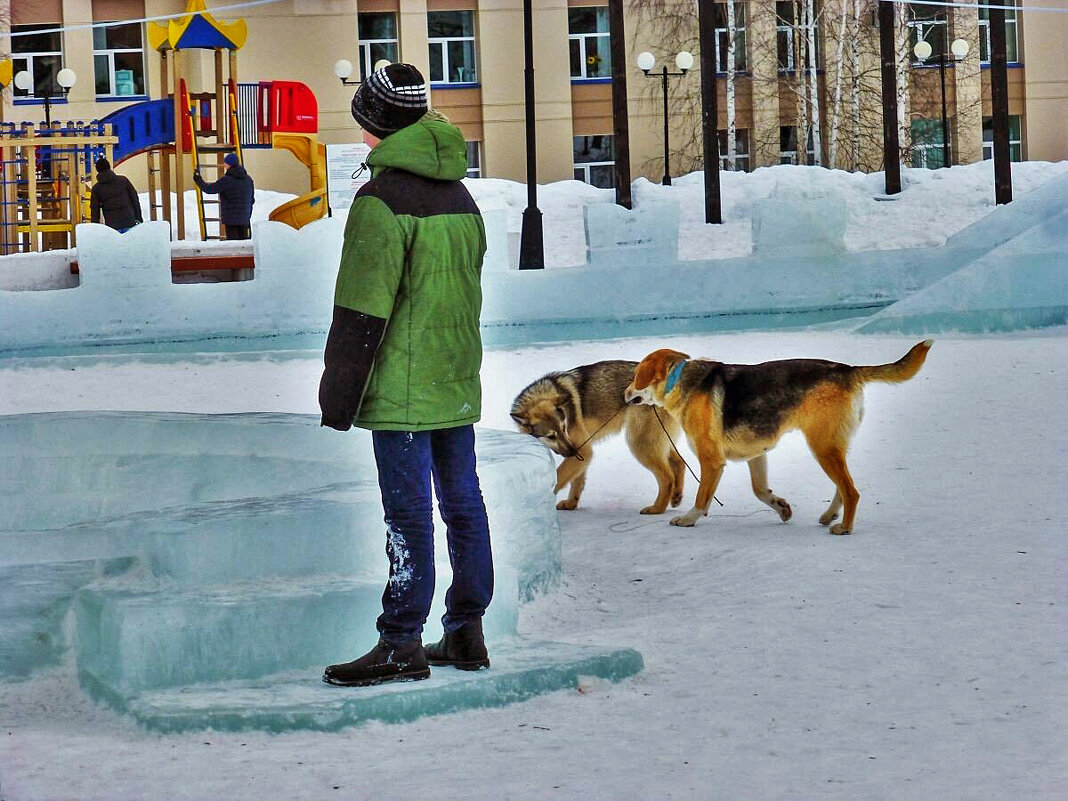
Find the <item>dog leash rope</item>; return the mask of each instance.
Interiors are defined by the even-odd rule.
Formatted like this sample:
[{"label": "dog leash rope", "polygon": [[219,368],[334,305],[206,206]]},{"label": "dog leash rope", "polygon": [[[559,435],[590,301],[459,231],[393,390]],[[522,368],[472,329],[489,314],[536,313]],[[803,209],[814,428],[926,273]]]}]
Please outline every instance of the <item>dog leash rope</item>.
[{"label": "dog leash rope", "polygon": [[[654,404],[652,407],[655,415],[659,423],[675,452],[683,462],[695,480],[700,484],[700,479],[682,456],[667,430],[658,412],[657,408]],[[721,507],[725,505],[713,494],[713,498]]]},{"label": "dog leash rope", "polygon": [[575,458],[579,461],[586,461],[580,452],[582,447],[583,447],[589,442],[615,418],[622,411],[626,408],[625,406],[620,408],[580,445],[576,449]]},{"label": "dog leash rope", "polygon": [[[643,522],[633,523],[625,520],[610,524],[608,528],[612,533],[627,533],[638,530],[645,527],[660,524],[662,520],[652,520]],[[765,512],[770,513],[775,511],[770,509],[758,509],[745,514],[711,514],[710,517],[734,518],[748,518]]]}]

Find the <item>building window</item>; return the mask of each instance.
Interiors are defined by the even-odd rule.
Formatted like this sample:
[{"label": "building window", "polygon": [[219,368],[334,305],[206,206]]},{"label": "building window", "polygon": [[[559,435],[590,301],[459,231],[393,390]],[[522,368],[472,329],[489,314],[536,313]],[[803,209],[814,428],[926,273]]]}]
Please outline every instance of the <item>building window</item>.
[{"label": "building window", "polygon": [[[795,70],[797,59],[805,60],[805,51],[807,47],[807,28],[800,23],[795,14],[795,3],[790,0],[778,0],[776,4],[777,24],[776,31],[778,64],[780,72],[790,72]],[[813,26],[815,50],[808,62],[818,66],[820,56],[819,31],[818,21],[814,21]],[[819,10],[814,0],[812,9],[818,18]]]},{"label": "building window", "polygon": [[481,178],[481,142],[477,141],[466,141],[467,149],[467,164],[466,177],[471,178]]},{"label": "building window", "polygon": [[[734,171],[746,172],[750,171],[749,146],[749,129],[735,129],[735,162]],[[719,129],[718,134],[721,162],[721,169],[727,171],[732,170],[728,157],[727,150],[727,129]]]},{"label": "building window", "polygon": [[803,160],[798,161],[797,136],[797,126],[780,126],[780,164],[813,164],[815,155],[812,128],[808,132],[806,156]]},{"label": "building window", "polygon": [[382,60],[394,63],[399,62],[399,42],[397,32],[397,18],[395,13],[358,13],[358,32],[361,80],[365,80],[373,71],[375,64]]},{"label": "building window", "polygon": [[[727,27],[725,4],[717,3],[715,7],[716,11],[717,26],[715,30],[716,62],[716,70],[720,73],[726,73],[728,52],[730,41],[730,32]],[[747,69],[745,27],[745,3],[734,3],[735,44],[734,71],[743,72]]]},{"label": "building window", "polygon": [[614,158],[613,135],[594,135],[592,136],[577,136],[573,138],[574,166],[574,178],[600,188],[613,188],[615,184],[614,173]]},{"label": "building window", "polygon": [[141,95],[146,95],[142,27],[139,22],[120,25],[93,25],[95,87],[97,97]]},{"label": "building window", "polygon": [[[940,56],[948,52],[948,21],[946,9],[939,6],[917,5],[909,5],[908,24],[910,31],[909,53],[912,65],[921,65],[925,63],[935,63]],[[916,44],[921,41],[925,41],[931,45],[932,54],[925,62],[916,58],[913,50]]]},{"label": "building window", "polygon": [[937,169],[945,166],[943,143],[943,132],[941,119],[925,119],[921,118],[912,120],[910,128],[912,144],[911,151],[911,167],[918,168]]},{"label": "building window", "polygon": [[[1005,9],[1006,53],[1008,63],[1018,63],[1018,40],[1017,19],[1015,9]],[[979,5],[979,34],[980,60],[981,64],[989,64],[991,52],[989,26],[989,8],[983,5]],[[1016,5],[1012,0],[999,0],[999,4],[1006,5]]]},{"label": "building window", "polygon": [[568,9],[570,61],[570,74],[572,79],[586,79],[611,77],[611,60],[608,6],[597,6],[595,7],[576,7]]},{"label": "building window", "polygon": [[15,98],[23,98],[62,97],[64,93],[56,80],[56,76],[62,68],[62,41],[60,32],[47,33],[37,32],[59,27],[60,23],[53,24],[11,25],[12,33],[27,33],[31,35],[12,36],[11,40],[13,73],[17,74],[22,71],[28,71],[33,80],[32,90],[21,90],[12,85]]},{"label": "building window", "polygon": [[430,11],[428,15],[429,48],[430,56],[430,78],[432,83],[469,83],[476,82],[475,28],[473,11]]},{"label": "building window", "polygon": [[[1017,115],[1009,115],[1009,145],[1010,161],[1018,162],[1023,160],[1022,151],[1022,130],[1021,117]],[[983,148],[983,160],[993,159],[993,117],[984,117],[982,124]]]}]

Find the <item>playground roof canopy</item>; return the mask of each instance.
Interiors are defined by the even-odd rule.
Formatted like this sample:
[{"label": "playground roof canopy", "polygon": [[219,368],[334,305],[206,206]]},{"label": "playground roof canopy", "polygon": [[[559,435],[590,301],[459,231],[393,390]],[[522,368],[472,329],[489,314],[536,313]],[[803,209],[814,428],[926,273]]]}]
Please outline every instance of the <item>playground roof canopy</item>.
[{"label": "playground roof canopy", "polygon": [[228,23],[216,20],[207,10],[203,0],[188,0],[186,16],[170,20],[166,23],[149,23],[148,32],[150,45],[156,50],[213,49],[219,48],[233,50],[241,49],[247,37],[247,27],[244,19]]}]

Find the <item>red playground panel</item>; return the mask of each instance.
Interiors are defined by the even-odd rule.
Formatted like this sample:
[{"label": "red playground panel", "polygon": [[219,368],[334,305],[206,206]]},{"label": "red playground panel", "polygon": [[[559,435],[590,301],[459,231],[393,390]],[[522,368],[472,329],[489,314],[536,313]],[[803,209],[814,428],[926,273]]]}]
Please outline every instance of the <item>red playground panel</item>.
[{"label": "red playground panel", "polygon": [[310,88],[301,82],[281,81],[273,81],[268,84],[261,84],[261,91],[265,86],[269,94],[268,108],[269,112],[268,121],[269,130],[273,133],[317,133],[318,126],[316,98]]}]

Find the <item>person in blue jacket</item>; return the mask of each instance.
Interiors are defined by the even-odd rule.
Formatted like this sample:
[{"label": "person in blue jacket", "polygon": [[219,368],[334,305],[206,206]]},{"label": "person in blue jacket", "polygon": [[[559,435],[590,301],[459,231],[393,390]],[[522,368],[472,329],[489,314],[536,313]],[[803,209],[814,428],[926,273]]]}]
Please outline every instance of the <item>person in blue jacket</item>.
[{"label": "person in blue jacket", "polygon": [[204,193],[219,195],[220,207],[220,225],[224,228],[226,240],[246,240],[250,238],[250,221],[254,199],[254,182],[239,160],[235,153],[228,153],[222,161],[229,166],[225,173],[215,182],[205,182],[199,172],[194,172],[193,179]]}]

